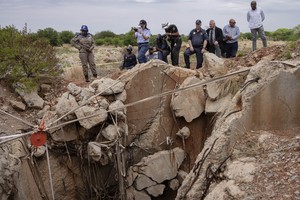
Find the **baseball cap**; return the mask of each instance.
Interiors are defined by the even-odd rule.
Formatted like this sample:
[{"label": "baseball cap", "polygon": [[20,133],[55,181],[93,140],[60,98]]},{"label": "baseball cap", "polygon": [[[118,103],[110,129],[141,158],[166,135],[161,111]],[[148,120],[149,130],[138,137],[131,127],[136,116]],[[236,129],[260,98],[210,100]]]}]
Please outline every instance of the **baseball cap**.
[{"label": "baseball cap", "polygon": [[147,24],[145,20],[141,19],[143,20],[140,20],[139,24],[142,25],[146,25]]},{"label": "baseball cap", "polygon": [[200,25],[202,23],[201,20],[198,19],[198,21],[197,19],[195,23],[198,25]]}]

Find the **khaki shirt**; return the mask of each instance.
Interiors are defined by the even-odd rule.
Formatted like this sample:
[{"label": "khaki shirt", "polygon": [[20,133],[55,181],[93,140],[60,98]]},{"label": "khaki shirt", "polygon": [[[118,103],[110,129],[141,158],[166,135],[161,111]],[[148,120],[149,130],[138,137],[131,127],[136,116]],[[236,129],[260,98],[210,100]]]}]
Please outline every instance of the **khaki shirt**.
[{"label": "khaki shirt", "polygon": [[78,49],[80,53],[91,53],[94,48],[94,40],[92,34],[88,33],[87,36],[83,36],[80,32],[79,34],[76,34],[74,38],[71,39],[71,45]]}]

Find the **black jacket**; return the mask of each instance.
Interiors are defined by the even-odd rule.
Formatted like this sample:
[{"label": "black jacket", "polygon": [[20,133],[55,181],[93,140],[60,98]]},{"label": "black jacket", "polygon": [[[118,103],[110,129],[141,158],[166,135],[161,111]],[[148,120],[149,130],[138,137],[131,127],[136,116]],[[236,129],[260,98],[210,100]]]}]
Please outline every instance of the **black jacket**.
[{"label": "black jacket", "polygon": [[[215,40],[218,41],[220,48],[221,49],[223,49],[223,34],[222,29],[221,29],[217,27],[215,27]],[[206,30],[208,38],[207,50],[212,53],[216,52],[215,51],[215,49],[214,45],[210,44],[209,37],[210,31],[211,31],[213,30],[209,28],[209,29]]]}]

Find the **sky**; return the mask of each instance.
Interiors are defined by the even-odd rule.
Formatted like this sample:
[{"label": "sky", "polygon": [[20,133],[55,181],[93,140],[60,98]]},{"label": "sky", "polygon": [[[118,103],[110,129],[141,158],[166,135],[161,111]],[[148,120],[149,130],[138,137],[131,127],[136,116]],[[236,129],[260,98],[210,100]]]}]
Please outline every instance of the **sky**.
[{"label": "sky", "polygon": [[[50,27],[59,32],[66,30],[74,32],[79,32],[81,25],[88,25],[90,33],[94,34],[98,32],[109,30],[117,34],[125,33],[138,24],[141,19],[145,19],[152,34],[165,33],[160,24],[168,22],[174,24],[179,28],[179,33],[187,35],[195,26],[195,21],[199,18],[202,22],[202,28],[208,28],[209,20],[214,19],[218,27],[222,28],[227,25],[230,18],[235,19],[241,32],[250,32],[246,18],[247,11],[250,9],[250,4],[251,0],[148,0],[0,0],[0,27],[13,25],[21,31],[26,22],[28,29],[32,32],[36,32],[40,29],[44,29]],[[265,31],[274,31],[280,28],[293,28],[300,24],[300,0],[257,0],[257,5],[263,9],[266,17],[265,21],[263,22]]]}]

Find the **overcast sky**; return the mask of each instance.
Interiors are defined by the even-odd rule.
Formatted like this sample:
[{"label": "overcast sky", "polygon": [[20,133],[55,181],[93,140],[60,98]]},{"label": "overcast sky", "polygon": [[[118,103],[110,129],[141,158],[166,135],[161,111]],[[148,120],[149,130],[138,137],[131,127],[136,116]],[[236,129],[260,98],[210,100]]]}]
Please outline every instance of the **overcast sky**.
[{"label": "overcast sky", "polygon": [[[152,34],[163,33],[161,23],[169,22],[177,25],[180,33],[187,35],[195,26],[195,20],[198,19],[202,20],[202,28],[207,28],[210,19],[216,20],[216,25],[222,28],[227,24],[230,18],[234,18],[242,32],[249,32],[248,24],[246,20],[246,14],[250,7],[251,0],[149,0],[50,0],[0,0],[0,24],[2,28],[9,25],[15,25],[20,31],[26,22],[28,27],[32,32],[49,27],[53,28],[58,31],[69,30],[74,32],[79,32],[80,27],[83,23],[88,26],[91,34],[105,30],[109,30],[118,34],[128,32],[132,26],[137,26],[140,19],[145,19],[147,22]],[[266,18],[264,22],[264,27],[266,31],[274,31],[280,28],[292,28],[300,24],[300,0],[257,0],[257,5],[264,10]]]}]

